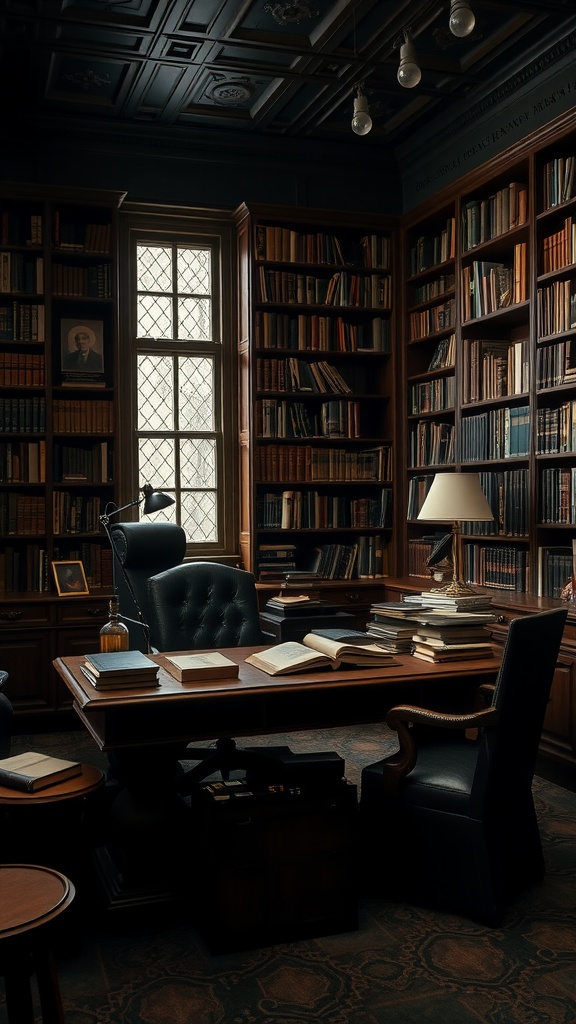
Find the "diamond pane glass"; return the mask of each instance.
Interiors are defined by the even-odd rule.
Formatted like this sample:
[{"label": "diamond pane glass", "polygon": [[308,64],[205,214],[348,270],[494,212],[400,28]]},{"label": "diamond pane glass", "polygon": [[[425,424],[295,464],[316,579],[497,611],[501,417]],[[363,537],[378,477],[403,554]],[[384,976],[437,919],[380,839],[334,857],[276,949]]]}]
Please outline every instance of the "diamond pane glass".
[{"label": "diamond pane glass", "polygon": [[174,408],[173,362],[170,356],[158,356],[142,355],[138,357],[137,382],[138,404],[138,430],[172,430],[174,426]]},{"label": "diamond pane glass", "polygon": [[178,340],[187,340],[206,341],[212,340],[212,304],[210,299],[184,298],[180,297],[178,301]]},{"label": "diamond pane glass", "polygon": [[182,439],[180,446],[180,458],[181,462],[180,469],[181,482],[183,487],[210,488],[216,488],[216,444],[213,439],[203,438]]},{"label": "diamond pane glass", "polygon": [[144,291],[168,292],[172,290],[172,252],[170,247],[148,246],[137,246],[137,290]]},{"label": "diamond pane glass", "polygon": [[171,339],[173,335],[172,308],[172,300],[167,297],[148,295],[139,295],[137,299],[137,332],[139,338],[152,338]]},{"label": "diamond pane glass", "polygon": [[175,445],[173,439],[148,438],[139,438],[139,464],[140,488],[146,483],[150,483],[155,489],[175,489]]},{"label": "diamond pane glass", "polygon": [[213,359],[206,357],[180,357],[178,361],[180,406],[179,429],[191,431],[214,431],[214,372]]},{"label": "diamond pane glass", "polygon": [[217,541],[217,503],[216,492],[204,492],[182,493],[181,523],[189,540],[194,543],[213,542]]},{"label": "diamond pane glass", "polygon": [[177,289],[179,293],[191,293],[205,295],[210,294],[212,289],[211,272],[211,251],[202,249],[182,248],[177,251]]}]

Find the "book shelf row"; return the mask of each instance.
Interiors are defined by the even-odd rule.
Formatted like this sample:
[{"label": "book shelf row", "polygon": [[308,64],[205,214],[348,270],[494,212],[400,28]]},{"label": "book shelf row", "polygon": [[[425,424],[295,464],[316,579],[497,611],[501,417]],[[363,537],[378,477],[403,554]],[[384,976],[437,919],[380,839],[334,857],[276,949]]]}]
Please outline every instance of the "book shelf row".
[{"label": "book shelf row", "polygon": [[258,446],[254,458],[254,467],[257,483],[286,482],[312,483],[316,482],[341,483],[389,483],[392,478],[392,445],[386,444],[358,451],[334,447],[319,447],[307,445]]},{"label": "book shelf row", "polygon": [[255,338],[257,347],[272,349],[287,349],[305,352],[323,351],[338,352],[390,352],[390,325],[388,320],[381,317],[373,317],[361,322],[351,322],[340,316],[329,316],[301,314],[297,316],[278,312],[265,312],[258,310],[255,315]]},{"label": "book shelf row", "polygon": [[392,520],[392,489],[383,487],[376,496],[355,497],[337,494],[321,493],[317,491],[292,489],[279,492],[265,492],[257,496],[256,523],[259,528],[291,530],[309,529],[390,528]]}]

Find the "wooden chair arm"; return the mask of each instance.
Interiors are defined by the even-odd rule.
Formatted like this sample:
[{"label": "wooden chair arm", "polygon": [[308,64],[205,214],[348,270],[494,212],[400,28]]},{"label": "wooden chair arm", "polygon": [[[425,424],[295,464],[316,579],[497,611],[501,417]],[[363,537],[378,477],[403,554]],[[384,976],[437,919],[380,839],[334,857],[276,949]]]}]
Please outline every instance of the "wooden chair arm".
[{"label": "wooden chair arm", "polygon": [[452,729],[476,729],[496,724],[497,710],[491,707],[463,714],[451,714],[408,705],[392,707],[386,718],[387,725],[398,733],[399,747],[397,754],[388,759],[384,769],[386,790],[395,793],[400,779],[414,769],[417,759],[417,745],[411,725],[415,724]]}]

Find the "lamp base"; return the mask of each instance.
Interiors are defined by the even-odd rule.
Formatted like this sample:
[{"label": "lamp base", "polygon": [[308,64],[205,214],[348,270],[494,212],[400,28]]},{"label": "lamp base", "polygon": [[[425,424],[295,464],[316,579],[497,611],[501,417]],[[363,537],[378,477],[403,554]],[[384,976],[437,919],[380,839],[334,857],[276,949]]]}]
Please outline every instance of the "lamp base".
[{"label": "lamp base", "polygon": [[462,582],[453,579],[449,583],[437,588],[430,589],[429,593],[433,594],[437,594],[450,597],[457,597],[478,596],[480,591]]}]

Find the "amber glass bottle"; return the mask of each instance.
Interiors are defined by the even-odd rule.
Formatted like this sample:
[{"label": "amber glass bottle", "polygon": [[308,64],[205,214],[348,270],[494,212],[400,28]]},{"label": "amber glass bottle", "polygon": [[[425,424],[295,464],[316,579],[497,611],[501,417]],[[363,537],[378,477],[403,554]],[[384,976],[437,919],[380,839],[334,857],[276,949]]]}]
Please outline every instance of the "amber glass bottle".
[{"label": "amber glass bottle", "polygon": [[109,621],[104,625],[100,631],[100,652],[110,652],[125,651],[129,650],[129,632],[127,627],[121,621],[119,617],[119,601],[117,596],[110,598],[109,607]]}]

